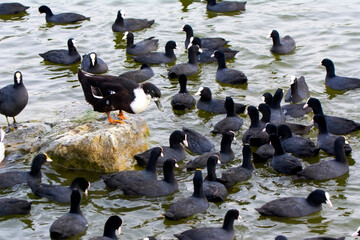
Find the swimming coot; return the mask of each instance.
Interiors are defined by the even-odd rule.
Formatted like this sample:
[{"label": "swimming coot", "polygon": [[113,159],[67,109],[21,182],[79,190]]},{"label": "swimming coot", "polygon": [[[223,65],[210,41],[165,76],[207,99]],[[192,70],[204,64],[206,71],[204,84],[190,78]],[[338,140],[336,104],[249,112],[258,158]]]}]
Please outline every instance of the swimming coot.
[{"label": "swimming coot", "polygon": [[180,91],[176,94],[173,97],[171,101],[171,106],[176,110],[185,110],[193,108],[195,106],[196,102],[195,98],[190,94],[188,93],[187,88],[187,79],[186,75],[182,74],[178,77],[178,78],[180,86]]},{"label": "swimming coot", "polygon": [[[163,156],[160,156],[157,162],[157,166],[160,167],[162,166],[166,159],[173,158],[177,160],[177,162],[179,162],[185,159],[185,150],[183,146],[181,145],[187,146],[188,145],[187,141],[187,137],[185,133],[179,130],[175,130],[170,134],[169,141],[169,146],[162,146],[163,152]],[[153,149],[149,149],[144,152],[136,154],[134,157],[138,164],[142,166],[147,165],[147,164],[149,160],[149,156],[152,150]]]},{"label": "swimming coot", "polygon": [[85,178],[81,177],[76,177],[72,182],[70,186],[53,185],[33,182],[29,182],[29,186],[34,194],[40,197],[45,197],[53,201],[59,202],[62,203],[70,203],[71,193],[72,195],[72,190],[77,189],[80,193],[84,192],[85,195],[87,195],[90,184]]},{"label": "swimming coot", "polygon": [[32,162],[31,170],[26,172],[24,171],[15,171],[5,172],[0,174],[0,189],[13,187],[14,186],[18,184],[26,184],[29,182],[40,182],[42,177],[41,170],[42,165],[46,162],[50,162],[52,161],[46,154],[40,153],[35,156]]},{"label": "swimming coot", "polygon": [[26,9],[30,8],[27,6],[25,6],[20,3],[12,2],[14,3],[1,3],[0,6],[0,15],[7,15],[18,14],[26,11]]},{"label": "swimming coot", "polygon": [[153,76],[154,76],[154,73],[151,67],[146,64],[142,64],[140,68],[140,70],[134,70],[122,73],[118,76],[121,78],[132,80],[136,82],[136,83],[140,83],[149,79]]},{"label": "swimming coot", "polygon": [[216,80],[220,82],[220,83],[236,85],[239,85],[247,83],[247,76],[241,71],[233,69],[227,68],[225,60],[225,56],[223,51],[219,50],[216,50],[213,55],[216,58],[218,62],[218,66],[216,74]]},{"label": "swimming coot", "polygon": [[345,141],[344,137],[341,136],[336,138],[334,145],[335,153],[335,159],[326,161],[321,161],[308,166],[301,171],[296,174],[304,177],[307,179],[318,180],[325,180],[339,177],[345,174],[349,171],[349,165],[345,155],[344,147]]},{"label": "swimming coot", "polygon": [[322,203],[325,203],[332,207],[332,203],[331,203],[329,194],[322,190],[317,189],[313,191],[309,194],[307,198],[297,197],[286,197],[273,200],[267,203],[259,208],[254,208],[262,215],[268,216],[289,217],[299,217],[306,216],[319,211],[322,209]]},{"label": "swimming coot", "polygon": [[203,183],[203,190],[205,195],[208,200],[208,201],[215,202],[219,202],[224,201],[228,194],[226,188],[223,184],[219,182],[216,176],[216,165],[221,163],[218,156],[217,155],[213,155],[208,158],[207,165],[207,175],[204,180]]},{"label": "swimming coot", "polygon": [[[217,49],[226,45],[229,41],[225,40],[224,38],[218,37],[214,37],[210,38],[201,38],[201,47],[208,49]],[[185,44],[185,48],[189,48],[188,47],[191,42],[190,38],[195,36],[194,35],[192,27],[188,24],[187,24],[182,27],[182,32],[183,30],[186,34]]]},{"label": "swimming coot", "polygon": [[[328,132],[327,128],[327,124],[326,120],[324,116],[320,114],[315,114],[313,118],[313,121],[317,124],[319,131],[318,135],[317,140],[318,147],[327,153],[331,155],[335,155],[334,143],[337,137],[337,136],[334,135]],[[349,144],[345,144],[344,149],[347,156],[352,150]]]},{"label": "swimming coot", "polygon": [[[208,112],[219,114],[226,113],[226,110],[224,105],[226,100],[222,99],[218,99],[212,98],[212,94],[210,88],[206,87],[200,87],[198,91],[195,95],[200,95],[200,99],[197,102],[197,108]],[[246,105],[239,103],[234,103],[235,105],[235,112],[238,113],[242,113],[246,110]]]},{"label": "swimming coot", "polygon": [[186,134],[187,138],[187,139],[188,146],[187,147],[192,153],[197,154],[201,154],[212,151],[213,150],[213,146],[209,139],[204,136],[198,132],[194,130],[184,127],[183,126],[182,131]]},{"label": "swimming coot", "polygon": [[184,167],[188,170],[194,170],[198,168],[202,168],[206,166],[207,164],[208,158],[213,155],[219,156],[218,157],[221,163],[226,163],[231,161],[234,159],[235,155],[231,147],[232,142],[235,138],[235,133],[231,131],[222,134],[222,138],[221,142],[220,151],[218,152],[208,152],[203,154],[188,162]]},{"label": "swimming coot", "polygon": [[227,113],[227,116],[223,119],[217,123],[215,125],[212,131],[213,134],[224,133],[230,131],[237,132],[243,124],[243,120],[235,113],[235,108],[233,99],[230,97],[226,97],[224,105],[225,108]]},{"label": "swimming coot", "polygon": [[273,46],[270,49],[271,52],[277,54],[288,54],[295,50],[296,44],[294,39],[288,35],[282,38],[280,38],[278,31],[274,30],[269,34],[268,38],[272,38],[273,42]]},{"label": "swimming coot", "polygon": [[29,201],[13,198],[0,198],[0,217],[4,216],[13,215],[25,215],[30,213],[32,202],[27,202]]},{"label": "swimming coot", "polygon": [[50,228],[50,237],[53,239],[66,239],[78,235],[82,233],[87,229],[88,223],[80,208],[81,194],[77,190],[73,190],[71,196],[70,211],[53,222]]},{"label": "swimming coot", "polygon": [[88,20],[91,18],[87,17],[86,17],[80,14],[74,13],[67,13],[53,14],[51,10],[48,6],[43,5],[39,7],[39,14],[44,13],[46,14],[45,18],[47,22],[58,24],[63,24],[74,23],[79,21]]},{"label": "swimming coot", "polygon": [[177,163],[175,159],[171,158],[166,160],[163,165],[163,171],[164,179],[160,180],[154,179],[155,180],[144,181],[139,184],[132,184],[124,185],[121,189],[125,195],[136,196],[144,196],[153,197],[164,196],[170,194],[174,192],[178,189],[178,183],[174,175],[174,167],[178,167]]},{"label": "swimming coot", "polygon": [[148,38],[143,40],[136,43],[134,43],[134,34],[131,32],[125,32],[123,39],[126,38],[127,40],[127,42],[126,53],[132,55],[138,55],[147,53],[151,51],[156,51],[158,46],[159,39],[156,39],[153,37]]},{"label": "swimming coot", "polygon": [[239,211],[235,209],[228,210],[225,216],[223,225],[221,228],[217,227],[212,227],[196,228],[185,231],[179,234],[174,234],[174,236],[178,238],[180,240],[200,240],[198,239],[205,240],[233,240],[235,236],[234,228],[233,225],[235,220],[240,220],[241,218]]},{"label": "swimming coot", "polygon": [[187,63],[183,63],[177,64],[172,67],[171,68],[168,73],[168,77],[170,78],[174,78],[178,77],[183,74],[186,76],[190,76],[196,74],[199,68],[197,58],[197,53],[199,52],[201,53],[202,51],[198,45],[192,45],[188,50],[188,61]]},{"label": "swimming coot", "polygon": [[83,55],[83,58],[81,64],[81,69],[90,73],[98,74],[106,72],[108,70],[108,66],[107,65],[101,58],[97,57],[97,55],[95,52],[91,52],[91,53]]},{"label": "swimming coot", "polygon": [[116,216],[118,215],[114,215],[110,217],[109,217],[105,224],[104,229],[103,236],[95,237],[90,238],[89,240],[117,240],[116,231],[120,236],[121,231],[121,227],[123,222],[121,218],[122,217]]},{"label": "swimming coot", "polygon": [[151,27],[152,24],[154,24],[154,20],[141,19],[131,18],[124,18],[123,15],[125,16],[125,14],[120,12],[122,11],[120,9],[117,14],[117,17],[115,21],[112,26],[112,30],[115,32],[120,32],[133,31],[142,30],[140,29]]},{"label": "swimming coot", "polygon": [[143,182],[148,181],[152,181],[157,179],[156,166],[157,166],[158,158],[163,155],[163,149],[160,147],[154,147],[151,151],[148,161],[148,163],[145,170],[140,171],[132,170],[124,171],[120,171],[116,173],[105,175],[99,177],[104,180],[105,184],[110,188],[122,188],[129,185],[138,185]]},{"label": "swimming coot", "polygon": [[360,79],[358,78],[354,78],[337,76],[335,73],[335,69],[334,64],[330,59],[324,59],[322,60],[321,65],[323,65],[326,69],[325,85],[330,88],[336,90],[352,90],[350,89],[360,88]]},{"label": "swimming coot", "polygon": [[206,8],[208,11],[217,12],[229,12],[240,11],[245,10],[246,1],[242,2],[238,1],[224,1],[216,2],[216,0],[207,0],[207,4]]},{"label": "swimming coot", "polygon": [[242,151],[243,157],[243,161],[241,166],[235,167],[228,169],[224,172],[223,171],[221,176],[222,177],[217,180],[222,183],[228,188],[232,187],[233,186],[239,182],[245,181],[251,178],[252,174],[255,169],[254,165],[251,162],[251,148],[249,144],[245,144]]},{"label": "swimming coot", "polygon": [[165,46],[165,52],[151,52],[130,57],[135,60],[137,62],[149,64],[157,64],[168,63],[172,62],[176,60],[176,56],[173,49],[177,49],[177,44],[173,41],[168,41]]},{"label": "swimming coot", "polygon": [[63,49],[55,50],[51,50],[44,53],[39,54],[43,59],[50,62],[59,64],[70,65],[81,61],[81,57],[76,48],[75,41],[73,38],[69,38],[67,43],[68,47],[68,50]]},{"label": "swimming coot", "polygon": [[258,147],[262,145],[267,143],[269,140],[269,134],[265,131],[262,130],[264,129],[260,126],[259,117],[259,113],[257,108],[253,106],[248,106],[247,111],[248,115],[250,116],[251,124],[249,128],[244,134],[242,140],[244,144],[248,143],[252,146],[254,146]]},{"label": "swimming coot", "polygon": [[296,103],[301,101],[304,99],[308,99],[310,95],[308,86],[303,75],[299,78],[294,77],[296,76],[292,76],[291,81],[290,89],[287,92],[285,96],[285,102],[287,102]]},{"label": "swimming coot", "polygon": [[164,214],[167,219],[174,220],[178,220],[184,218],[186,218],[198,213],[204,213],[207,209],[209,205],[206,197],[203,191],[203,181],[202,174],[201,170],[196,170],[193,178],[194,190],[192,196],[187,197],[176,200],[170,207],[170,209]]}]

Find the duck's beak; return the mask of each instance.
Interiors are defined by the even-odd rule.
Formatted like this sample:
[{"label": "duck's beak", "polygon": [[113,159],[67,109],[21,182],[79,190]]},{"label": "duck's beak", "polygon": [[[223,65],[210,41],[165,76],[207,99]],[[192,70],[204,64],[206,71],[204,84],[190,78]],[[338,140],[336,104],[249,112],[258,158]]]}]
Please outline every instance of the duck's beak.
[{"label": "duck's beak", "polygon": [[161,112],[165,111],[164,110],[163,106],[160,101],[160,98],[155,98],[154,101],[156,105]]}]

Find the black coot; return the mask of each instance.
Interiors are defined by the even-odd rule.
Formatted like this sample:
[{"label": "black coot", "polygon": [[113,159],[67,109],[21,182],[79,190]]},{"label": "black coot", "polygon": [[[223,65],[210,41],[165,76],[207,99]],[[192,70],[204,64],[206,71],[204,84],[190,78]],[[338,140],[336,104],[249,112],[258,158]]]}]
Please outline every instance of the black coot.
[{"label": "black coot", "polygon": [[202,174],[201,170],[196,170],[193,178],[194,190],[192,196],[186,198],[182,198],[177,200],[171,205],[169,210],[164,214],[167,219],[174,220],[178,220],[184,218],[186,218],[198,213],[203,213],[208,209],[209,204],[205,195],[203,191],[203,181]]},{"label": "black coot", "polygon": [[248,143],[252,146],[254,146],[258,147],[265,144],[269,141],[269,134],[265,131],[263,131],[263,127],[260,126],[259,117],[259,113],[257,108],[253,106],[248,106],[247,111],[248,115],[250,116],[251,124],[249,128],[244,134],[242,140],[244,144]]},{"label": "black coot", "polygon": [[178,79],[180,87],[180,91],[176,94],[173,97],[171,101],[171,106],[176,110],[185,110],[193,108],[195,106],[196,102],[195,98],[190,94],[188,93],[187,88],[187,79],[186,75],[182,74],[178,77]]},{"label": "black coot", "polygon": [[168,41],[165,46],[165,52],[153,52],[142,54],[135,56],[131,56],[131,58],[135,60],[137,62],[149,64],[157,64],[168,63],[172,62],[176,60],[176,56],[173,49],[177,49],[177,44],[173,41]]},{"label": "black coot", "polygon": [[13,198],[0,198],[0,217],[4,216],[13,215],[25,215],[30,213],[32,202],[29,202],[24,200]]},{"label": "black coot", "polygon": [[[201,38],[201,43],[203,48],[212,49],[217,49],[225,45],[230,41],[227,41],[223,38],[217,37],[213,37],[211,38]],[[194,35],[192,27],[189,25],[187,24],[182,27],[182,32],[183,30],[186,34],[185,44],[185,48],[189,48],[188,47],[191,42],[190,39],[195,36]]]},{"label": "black coot", "polygon": [[332,203],[331,203],[329,194],[322,190],[317,189],[310,193],[307,198],[299,197],[286,197],[273,200],[267,203],[259,208],[254,208],[262,215],[268,216],[289,217],[300,217],[312,214],[321,210],[322,208],[322,203],[325,203],[332,207]]},{"label": "black coot", "polygon": [[115,215],[110,217],[109,217],[105,224],[104,229],[103,236],[95,237],[90,238],[89,240],[117,240],[116,231],[120,236],[121,231],[121,227],[123,222],[121,218],[119,216]]},{"label": "black coot", "polygon": [[117,17],[115,21],[112,26],[112,30],[115,32],[120,32],[133,31],[142,30],[140,29],[151,27],[151,26],[154,22],[154,20],[141,19],[131,18],[124,18],[123,15],[120,10],[119,10],[117,14]]},{"label": "black coot", "polygon": [[188,50],[188,61],[187,63],[183,63],[177,64],[172,67],[171,68],[168,73],[168,77],[171,78],[176,78],[183,74],[183,75],[188,76],[194,75],[198,71],[199,67],[197,59],[197,53],[202,51],[198,45],[192,45]]},{"label": "black coot", "polygon": [[212,133],[216,134],[221,133],[225,133],[230,131],[237,132],[243,124],[243,120],[235,113],[235,108],[233,99],[230,97],[226,97],[224,105],[225,108],[227,113],[227,116],[223,119],[217,123],[215,125],[212,131]]},{"label": "black coot", "polygon": [[51,50],[44,53],[39,54],[43,59],[50,62],[59,64],[70,65],[81,61],[81,57],[76,48],[75,44],[75,40],[73,38],[69,38],[67,43],[68,47],[68,50],[64,49],[55,50]]},{"label": "black coot", "polygon": [[107,65],[101,58],[97,57],[97,55],[95,52],[91,52],[91,53],[83,55],[83,58],[81,64],[81,69],[88,72],[98,74],[106,72],[108,70],[108,66]]},{"label": "black coot", "polygon": [[65,13],[53,14],[51,10],[48,6],[43,5],[38,8],[40,14],[43,13],[47,14],[46,15],[45,18],[47,22],[58,24],[63,24],[74,23],[79,21],[88,20],[91,18],[87,17],[86,17],[80,14],[74,13]]},{"label": "black coot", "polygon": [[19,3],[13,2],[15,3],[1,3],[0,6],[0,15],[7,15],[18,14],[26,11],[26,9],[30,8],[27,6],[25,6],[20,3]]},{"label": "black coot", "polygon": [[183,126],[182,131],[186,134],[187,138],[188,145],[187,147],[192,153],[197,154],[201,154],[212,151],[213,150],[213,146],[209,139],[204,136],[198,132],[194,130],[184,127]]},{"label": "black coot", "polygon": [[216,80],[220,82],[221,83],[235,85],[239,85],[247,83],[247,76],[241,71],[233,69],[227,68],[225,60],[225,56],[223,51],[219,50],[216,50],[213,55],[217,60],[218,62],[218,66],[216,74]]},{"label": "black coot", "polygon": [[280,38],[278,31],[274,30],[269,34],[268,38],[272,38],[273,42],[273,46],[270,49],[271,52],[277,54],[288,54],[295,50],[296,44],[294,39],[288,35],[282,38]]},{"label": "black coot", "polygon": [[245,10],[246,1],[242,2],[238,1],[224,1],[216,2],[216,0],[207,0],[207,4],[206,8],[208,11],[217,12],[232,12]]},{"label": "black coot", "polygon": [[136,82],[136,83],[140,83],[149,79],[153,76],[154,76],[154,73],[151,67],[146,64],[142,64],[140,68],[140,70],[134,70],[122,73],[118,76],[121,78],[132,80]]},{"label": "black coot", "polygon": [[134,34],[131,32],[125,32],[124,37],[122,37],[127,39],[127,42],[126,53],[132,55],[138,55],[147,53],[151,51],[156,51],[158,46],[159,39],[155,39],[154,37],[151,37],[141,41],[134,43]]}]

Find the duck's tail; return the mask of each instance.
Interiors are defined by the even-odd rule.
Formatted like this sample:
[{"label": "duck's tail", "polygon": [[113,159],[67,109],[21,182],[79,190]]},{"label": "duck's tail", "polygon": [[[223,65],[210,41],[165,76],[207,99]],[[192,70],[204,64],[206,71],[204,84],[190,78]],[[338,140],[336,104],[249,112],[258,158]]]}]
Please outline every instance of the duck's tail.
[{"label": "duck's tail", "polygon": [[82,88],[84,93],[85,99],[88,103],[94,106],[97,104],[98,100],[93,94],[92,88],[88,81],[88,77],[80,68],[78,71],[78,79],[81,84]]}]

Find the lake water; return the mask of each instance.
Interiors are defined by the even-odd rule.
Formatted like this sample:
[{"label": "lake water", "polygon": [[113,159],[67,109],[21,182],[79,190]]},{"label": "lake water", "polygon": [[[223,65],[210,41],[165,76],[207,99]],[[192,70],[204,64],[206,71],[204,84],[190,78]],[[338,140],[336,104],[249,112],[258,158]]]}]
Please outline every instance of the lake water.
[{"label": "lake water", "polygon": [[[191,24],[196,35],[203,37],[221,36],[230,41],[230,47],[240,51],[234,60],[228,61],[228,66],[245,72],[249,80],[246,88],[235,88],[220,85],[215,81],[216,63],[201,65],[199,72],[188,79],[188,91],[193,94],[202,86],[209,86],[216,98],[233,97],[235,101],[257,106],[261,101],[261,95],[267,91],[274,93],[277,88],[289,89],[291,75],[305,76],[312,96],[320,99],[325,113],[360,121],[360,89],[338,94],[326,89],[324,83],[325,69],[318,65],[323,58],[333,59],[338,75],[360,77],[359,64],[360,41],[359,16],[360,2],[348,0],[341,1],[329,0],[325,1],[303,0],[286,1],[282,0],[248,0],[246,11],[236,14],[214,14],[206,11],[204,2],[165,0],[144,1],[91,1],[75,0],[52,2],[48,4],[54,13],[74,11],[91,17],[90,21],[69,25],[46,24],[44,15],[38,15],[38,8],[44,1],[24,1],[30,8],[24,16],[0,19],[0,87],[13,82],[13,75],[16,70],[21,70],[29,95],[29,104],[16,118],[18,122],[30,121],[55,121],[64,117],[59,114],[59,110],[86,102],[76,75],[79,64],[70,67],[45,63],[38,54],[48,50],[66,48],[67,39],[72,37],[77,41],[78,51],[83,54],[95,51],[109,66],[108,74],[115,75],[141,67],[125,54],[126,44],[121,33],[112,33],[111,26],[119,9],[125,10],[128,17],[155,19],[155,24],[150,28],[135,33],[135,42],[155,35],[159,40],[159,51],[163,51],[165,43],[169,40],[176,41],[180,49],[176,63],[188,61],[184,48],[185,33],[180,30],[184,24]],[[75,239],[83,239],[102,234],[104,222],[113,214],[119,214],[124,220],[120,239],[140,239],[153,234],[159,239],[172,239],[174,234],[194,227],[221,226],[226,210],[233,208],[239,209],[243,220],[239,223],[235,223],[236,239],[272,239],[280,233],[294,239],[324,235],[336,237],[349,236],[360,224],[360,179],[358,160],[360,156],[360,133],[346,136],[354,151],[348,159],[351,164],[349,174],[334,180],[324,181],[293,181],[290,177],[277,174],[265,165],[257,165],[255,173],[249,181],[237,185],[224,203],[217,204],[211,203],[205,214],[198,214],[188,219],[175,222],[164,220],[163,214],[175,199],[191,195],[193,173],[182,169],[175,171],[180,184],[179,191],[172,195],[159,198],[130,198],[122,196],[116,191],[108,191],[98,177],[100,173],[68,170],[53,164],[44,166],[43,182],[67,185],[78,175],[86,176],[92,183],[89,196],[82,201],[82,209],[89,222],[86,234]],[[141,116],[148,122],[150,130],[149,147],[168,144],[168,137],[173,130],[187,126],[200,132],[211,139],[218,151],[221,136],[212,136],[209,131],[215,123],[222,119],[223,115],[207,115],[195,109],[179,116],[172,111],[170,103],[172,97],[178,90],[177,80],[167,80],[167,72],[171,65],[153,66],[155,76],[150,80],[162,90],[165,112],[159,112],[153,103]],[[14,218],[0,218],[0,239],[49,239],[49,225],[70,208],[32,195],[28,187],[21,186],[0,191],[0,197],[8,196],[33,200],[31,215]],[[270,218],[262,217],[254,209],[273,199],[288,196],[298,196],[305,197],[316,188],[324,189],[330,193],[334,207],[324,206],[323,210],[309,216],[293,219]],[[275,56],[270,53],[271,40],[266,37],[272,29],[277,29],[281,36],[289,34],[297,41],[297,48],[291,55]],[[237,135],[238,141],[232,144],[237,158],[232,165],[236,166],[242,163],[241,137],[251,123],[246,115],[241,115],[244,119],[244,125]],[[29,169],[31,158],[14,162],[4,162],[2,172],[12,169]],[[310,124],[312,115],[299,119],[290,119],[294,122]],[[332,158],[322,153],[310,162]],[[315,128],[307,137],[315,141],[317,132]],[[6,120],[2,115],[0,122],[2,126],[6,127]],[[187,158],[181,165],[194,157],[187,153]],[[219,167],[219,172],[231,165]]]}]

